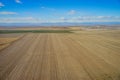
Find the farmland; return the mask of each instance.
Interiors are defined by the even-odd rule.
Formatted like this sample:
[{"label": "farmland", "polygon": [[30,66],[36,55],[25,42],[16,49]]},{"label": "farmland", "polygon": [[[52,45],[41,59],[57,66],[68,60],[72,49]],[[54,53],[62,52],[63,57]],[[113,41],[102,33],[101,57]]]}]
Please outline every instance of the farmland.
[{"label": "farmland", "polygon": [[7,47],[11,44],[17,40],[21,37],[23,37],[18,34],[13,34],[15,35],[11,34],[13,35],[7,34],[0,34],[0,50],[1,50]]},{"label": "farmland", "polygon": [[[13,43],[4,49],[0,51],[0,80],[120,80],[120,30],[102,30],[96,31],[97,30],[90,31],[92,30],[88,31],[73,31],[73,33],[67,33],[62,32],[62,34],[55,32],[34,33],[30,32],[17,35],[18,38],[18,36],[21,38]],[[16,34],[17,33],[8,34],[11,36]],[[9,35],[7,34],[1,34],[4,35]]]}]

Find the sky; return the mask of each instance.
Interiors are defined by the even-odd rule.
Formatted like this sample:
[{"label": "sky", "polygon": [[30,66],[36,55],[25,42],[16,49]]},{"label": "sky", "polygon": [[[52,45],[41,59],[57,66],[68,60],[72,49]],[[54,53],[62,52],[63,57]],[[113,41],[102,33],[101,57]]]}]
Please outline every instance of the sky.
[{"label": "sky", "polygon": [[120,0],[0,0],[0,23],[49,23],[66,22],[101,22],[120,22]]}]

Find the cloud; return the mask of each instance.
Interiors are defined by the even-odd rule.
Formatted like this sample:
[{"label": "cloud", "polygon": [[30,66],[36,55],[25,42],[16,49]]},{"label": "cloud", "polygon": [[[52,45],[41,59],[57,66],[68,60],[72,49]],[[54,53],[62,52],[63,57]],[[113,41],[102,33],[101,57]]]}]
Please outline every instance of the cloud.
[{"label": "cloud", "polygon": [[16,15],[18,13],[14,12],[2,11],[4,12],[0,12],[0,15]]},{"label": "cloud", "polygon": [[99,19],[120,19],[120,16],[100,16],[102,17],[98,16]]},{"label": "cloud", "polygon": [[0,23],[33,23],[42,22],[42,20],[37,18],[29,17],[18,17],[14,18],[0,18]]},{"label": "cloud", "polygon": [[14,17],[8,18],[0,18],[0,23],[46,23],[46,22],[50,23],[65,22],[75,22],[79,23],[84,22],[120,22],[120,16],[100,16],[102,17],[98,16],[80,16],[78,17],[72,17],[68,18],[62,17],[55,19],[43,19],[31,17],[18,17],[12,18]]},{"label": "cloud", "polygon": [[5,6],[1,1],[0,3],[0,8]]},{"label": "cloud", "polygon": [[80,16],[78,17],[72,17],[68,18],[62,17],[57,21],[62,22],[64,22],[62,21],[67,22],[120,22],[120,16]]},{"label": "cloud", "polygon": [[60,17],[60,20],[65,20],[65,17]]},{"label": "cloud", "polygon": [[116,18],[116,16],[98,16],[95,18],[101,19],[105,19]]},{"label": "cloud", "polygon": [[42,6],[41,9],[50,10],[51,11],[55,11],[57,9],[46,7]]},{"label": "cloud", "polygon": [[15,0],[16,3],[22,4],[23,3],[19,0]]},{"label": "cloud", "polygon": [[118,16],[78,16],[80,17],[76,17],[73,19],[80,20],[113,20],[120,19],[120,17]]},{"label": "cloud", "polygon": [[61,21],[63,22],[68,20],[68,19],[64,17],[60,17],[60,19],[58,21],[62,22]]},{"label": "cloud", "polygon": [[72,15],[76,14],[76,11],[74,10],[70,10],[68,13],[68,15]]}]

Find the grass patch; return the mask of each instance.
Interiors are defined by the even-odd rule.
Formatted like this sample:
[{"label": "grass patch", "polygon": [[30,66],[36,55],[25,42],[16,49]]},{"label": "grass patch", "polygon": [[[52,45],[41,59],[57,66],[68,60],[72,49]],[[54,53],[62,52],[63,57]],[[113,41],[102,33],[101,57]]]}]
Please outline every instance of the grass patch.
[{"label": "grass patch", "polygon": [[70,30],[0,30],[0,34],[4,34],[7,33],[5,34],[10,33],[72,33],[72,31]]}]

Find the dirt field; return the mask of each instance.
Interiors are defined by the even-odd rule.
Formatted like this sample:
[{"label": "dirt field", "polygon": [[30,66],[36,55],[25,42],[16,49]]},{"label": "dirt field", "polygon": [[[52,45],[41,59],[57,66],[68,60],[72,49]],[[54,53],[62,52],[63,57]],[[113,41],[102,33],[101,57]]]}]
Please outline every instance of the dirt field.
[{"label": "dirt field", "polygon": [[55,33],[31,33],[27,34],[19,40],[15,42],[5,49],[1,51],[0,52],[0,80],[120,80],[120,31],[118,30],[116,31],[84,31],[73,33],[68,33],[64,34],[64,33],[59,34]]},{"label": "dirt field", "polygon": [[0,34],[0,50],[1,50],[7,47],[15,41],[19,39],[21,37],[22,37],[23,34]]}]

